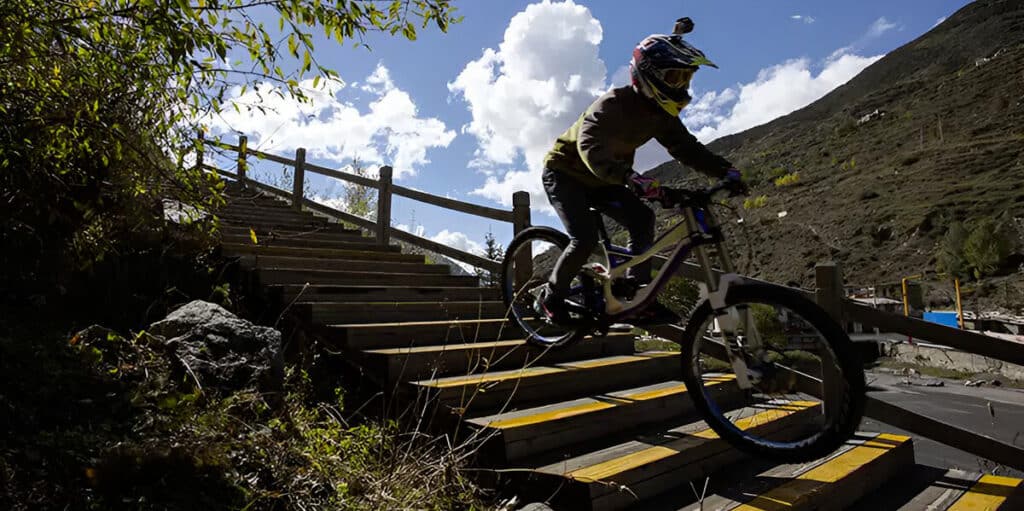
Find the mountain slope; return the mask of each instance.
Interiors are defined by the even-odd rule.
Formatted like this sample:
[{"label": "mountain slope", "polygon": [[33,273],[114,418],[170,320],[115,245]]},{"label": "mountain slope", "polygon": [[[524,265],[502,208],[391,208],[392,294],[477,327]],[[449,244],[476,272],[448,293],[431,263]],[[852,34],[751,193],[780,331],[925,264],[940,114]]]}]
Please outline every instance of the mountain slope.
[{"label": "mountain slope", "polygon": [[[966,6],[935,29],[881,59],[846,84],[807,107],[772,122],[710,143],[712,149],[726,156],[751,177],[755,196],[767,195],[766,207],[743,212],[755,252],[753,272],[774,281],[812,284],[814,262],[837,259],[844,263],[847,283],[861,285],[890,282],[923,270],[934,270],[937,244],[951,223],[998,215],[1015,223],[1016,246],[1020,250],[1024,215],[1024,0],[980,0]],[[674,161],[649,171],[665,182],[678,184],[693,175]],[[790,186],[776,186],[773,179],[796,171],[800,181]],[[1020,264],[1012,257],[1003,273],[1013,273],[1010,263]]]}]

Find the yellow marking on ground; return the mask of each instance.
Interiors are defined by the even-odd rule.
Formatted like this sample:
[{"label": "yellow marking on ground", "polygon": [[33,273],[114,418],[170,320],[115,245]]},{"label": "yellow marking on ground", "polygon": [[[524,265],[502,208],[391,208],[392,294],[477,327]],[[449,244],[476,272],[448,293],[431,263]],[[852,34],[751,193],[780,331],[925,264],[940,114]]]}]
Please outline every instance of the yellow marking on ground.
[{"label": "yellow marking on ground", "polygon": [[758,496],[752,500],[734,509],[733,511],[777,511],[795,508],[818,490],[843,479],[862,467],[876,460],[892,450],[910,440],[907,436],[881,434],[804,473],[797,477]]},{"label": "yellow marking on ground", "polygon": [[1012,495],[1015,490],[1019,489],[1024,481],[1020,479],[993,475],[984,475],[946,511],[996,511]]},{"label": "yellow marking on ground", "polygon": [[484,374],[453,378],[449,380],[441,381],[432,381],[418,382],[420,385],[437,388],[445,388],[488,383],[534,377],[565,372],[569,370],[556,367],[532,367],[510,372]]},{"label": "yellow marking on ground", "polygon": [[[604,397],[605,401],[598,401],[580,404],[554,410],[505,419],[499,419],[488,423],[486,427],[498,429],[509,429],[552,421],[630,404],[639,401],[651,400],[687,392],[684,384],[674,385],[674,386],[622,395]],[[723,377],[707,381],[706,388],[723,383],[732,381],[735,377]]]},{"label": "yellow marking on ground", "polygon": [[635,362],[656,358],[660,358],[672,356],[679,356],[679,352],[651,352],[638,355],[627,355],[602,359],[587,360],[575,362],[558,364],[559,366],[574,369],[587,369],[610,366],[624,363]]},{"label": "yellow marking on ground", "polygon": [[[538,367],[526,368],[521,370],[456,377],[442,381],[426,382],[419,382],[422,385],[438,388],[444,388],[468,385],[488,383],[534,377],[577,370],[590,369],[639,362],[653,358],[649,356],[620,356],[607,359],[599,359],[570,364],[562,364],[552,367]],[[659,353],[655,356],[664,356],[672,353],[663,355]]]},{"label": "yellow marking on ground", "polygon": [[494,348],[519,346],[526,343],[522,340],[511,340],[509,341],[501,341],[459,344],[454,344],[435,346],[428,346],[367,350],[363,351],[367,353],[385,355],[397,355],[417,353],[438,352],[465,350],[482,350]]},{"label": "yellow marking on ground", "polygon": [[[620,473],[630,470],[679,454],[681,450],[668,446],[660,445],[651,447],[613,459],[590,466],[574,470],[565,475],[571,478],[586,483],[603,480]],[[796,412],[798,407],[794,406],[777,411],[768,411],[759,413],[736,422],[736,426],[742,430],[749,429],[781,418]],[[711,429],[705,429],[688,435],[707,440],[718,438],[717,434]]]}]

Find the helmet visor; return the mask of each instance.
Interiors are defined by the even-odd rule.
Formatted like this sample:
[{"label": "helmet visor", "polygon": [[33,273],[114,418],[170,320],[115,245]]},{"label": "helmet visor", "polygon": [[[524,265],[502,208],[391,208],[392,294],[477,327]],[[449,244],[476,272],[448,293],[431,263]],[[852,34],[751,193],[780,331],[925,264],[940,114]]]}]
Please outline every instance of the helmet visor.
[{"label": "helmet visor", "polygon": [[688,89],[696,69],[691,67],[679,68],[665,70],[662,75],[662,81],[668,86],[677,89]]}]

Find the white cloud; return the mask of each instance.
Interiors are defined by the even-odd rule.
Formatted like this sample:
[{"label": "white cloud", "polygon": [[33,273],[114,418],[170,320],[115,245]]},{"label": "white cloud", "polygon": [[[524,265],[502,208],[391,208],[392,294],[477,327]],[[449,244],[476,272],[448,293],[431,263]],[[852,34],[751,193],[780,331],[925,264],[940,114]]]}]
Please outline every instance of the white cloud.
[{"label": "white cloud", "polygon": [[801,22],[805,24],[812,24],[816,22],[816,18],[811,16],[799,15],[792,15],[790,19]]},{"label": "white cloud", "polygon": [[[473,240],[467,235],[461,232],[445,229],[432,236],[426,236],[426,230],[424,226],[418,225],[411,227],[407,224],[397,224],[392,227],[400,230],[411,233],[417,236],[425,237],[435,242],[466,252],[478,255],[483,255],[485,250],[483,245]],[[451,261],[470,273],[474,272],[475,267],[467,263],[451,259]]]},{"label": "white cloud", "polygon": [[462,130],[475,136],[479,143],[473,165],[485,171],[486,184],[471,193],[510,206],[513,191],[525,189],[532,193],[535,207],[545,208],[548,203],[539,182],[543,158],[559,134],[569,127],[592,100],[607,89],[605,63],[598,57],[598,47],[603,37],[602,27],[587,8],[570,1],[555,3],[546,0],[529,6],[512,18],[497,49],[487,48],[479,59],[469,62],[449,87],[450,92],[461,96],[468,106],[473,118]]},{"label": "white cloud", "polygon": [[946,21],[947,17],[943,16],[938,19],[932,27],[933,28],[937,27],[945,21]]},{"label": "white cloud", "polygon": [[[224,113],[220,116],[203,120],[214,133],[237,132],[248,135],[251,147],[270,152],[294,151],[298,147],[307,147],[307,157],[342,163],[357,158],[368,164],[392,164],[397,178],[415,174],[418,167],[429,162],[427,149],[447,147],[456,135],[440,119],[419,117],[417,106],[409,94],[395,86],[386,67],[380,63],[361,88],[375,96],[364,111],[343,98],[346,87],[342,82],[325,80],[314,89],[312,80],[305,80],[299,84],[313,100],[307,104],[288,96],[286,91],[268,82],[257,83],[243,93],[240,87],[234,88]],[[231,107],[232,102],[240,107],[237,111]]]},{"label": "white cloud", "polygon": [[866,35],[867,38],[871,39],[879,37],[891,30],[899,28],[898,24],[891,22],[884,17],[879,17],[870,27]]},{"label": "white cloud", "polygon": [[808,59],[795,59],[761,70],[755,81],[721,91],[705,93],[691,106],[684,111],[684,122],[701,140],[706,142],[760,125],[790,113],[812,103],[860,73],[864,68],[878,60],[881,56],[866,57],[849,54],[844,54],[826,61],[823,69],[815,76]]},{"label": "white cloud", "polygon": [[[468,63],[448,89],[466,101],[473,120],[462,129],[478,138],[479,145],[474,162],[484,175],[484,183],[471,193],[509,206],[514,190],[530,191],[535,209],[551,212],[539,177],[543,156],[558,135],[570,125],[595,96],[606,90],[607,68],[596,52],[603,36],[600,24],[586,8],[569,1],[557,4],[547,0],[529,6],[512,19],[497,50],[487,48],[479,59]],[[854,49],[898,26],[880,17],[855,44],[834,53],[816,70],[809,59],[794,59],[761,70],[755,80],[719,91],[703,92],[684,112],[684,121],[704,142],[762,124],[808,105],[844,83],[882,56],[862,56]],[[635,166],[638,170],[646,170],[671,159],[657,142],[653,141],[638,149]],[[610,84],[616,86],[628,83],[628,67],[617,67]],[[799,21],[807,23],[806,16],[800,15]]]}]

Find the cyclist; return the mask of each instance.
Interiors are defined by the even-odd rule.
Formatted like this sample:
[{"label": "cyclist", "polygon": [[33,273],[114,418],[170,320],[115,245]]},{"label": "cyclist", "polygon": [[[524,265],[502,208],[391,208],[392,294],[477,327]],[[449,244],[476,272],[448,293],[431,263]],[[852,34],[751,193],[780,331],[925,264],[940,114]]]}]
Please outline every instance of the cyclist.
[{"label": "cyclist", "polygon": [[[572,321],[566,301],[571,281],[598,244],[598,229],[590,208],[596,209],[624,226],[630,234],[629,249],[636,254],[648,249],[655,238],[655,214],[641,199],[654,201],[662,196],[658,181],[631,169],[636,149],[653,138],[663,145],[674,158],[710,176],[730,180],[734,192],[747,192],[740,173],[730,162],[707,149],[684,126],[678,116],[691,100],[689,89],[691,79],[701,66],[717,67],[699,50],[682,39],[682,33],[692,30],[692,22],[685,18],[678,21],[672,35],[650,35],[634,49],[630,67],[632,85],[613,89],[594,101],[575,123],[559,137],[546,157],[542,180],[551,204],[564,224],[571,241],[556,263],[548,284],[538,303],[550,322],[564,324]],[[661,324],[678,322],[680,318],[661,304],[653,303],[634,324]],[[630,276],[639,287],[651,281],[651,267],[648,261],[631,269]]]}]

